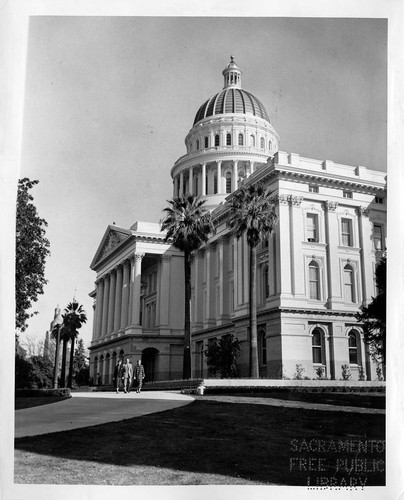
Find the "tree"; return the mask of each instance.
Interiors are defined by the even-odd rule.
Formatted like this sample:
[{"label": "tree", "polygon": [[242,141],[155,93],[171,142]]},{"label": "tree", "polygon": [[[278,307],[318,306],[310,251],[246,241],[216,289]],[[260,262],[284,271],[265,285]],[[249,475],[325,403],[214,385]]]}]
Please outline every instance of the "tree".
[{"label": "tree", "polygon": [[86,352],[83,339],[79,339],[75,352],[74,360],[73,365],[73,377],[77,385],[87,385],[89,380],[89,368],[86,355]]},{"label": "tree", "polygon": [[73,302],[69,303],[65,309],[63,317],[62,336],[64,344],[63,347],[62,370],[62,387],[64,387],[65,380],[64,377],[65,373],[63,368],[66,366],[66,352],[65,345],[67,346],[69,339],[71,343],[70,352],[70,357],[68,381],[68,387],[72,387],[74,356],[74,350],[75,340],[78,335],[78,331],[87,320],[86,313],[81,305],[73,299]]},{"label": "tree", "polygon": [[191,378],[192,371],[191,364],[191,335],[190,322],[191,300],[191,258],[192,252],[196,251],[204,243],[208,241],[209,235],[216,232],[209,212],[205,210],[203,206],[206,201],[199,197],[188,194],[184,194],[167,201],[169,206],[163,210],[167,214],[161,223],[161,229],[167,231],[165,241],[171,241],[174,246],[184,253],[184,278],[185,283],[184,304],[184,345],[183,378],[186,379]]},{"label": "tree", "polygon": [[249,314],[250,336],[250,376],[253,378],[259,378],[257,327],[256,268],[256,248],[260,241],[267,237],[273,232],[277,219],[274,203],[269,199],[269,194],[261,183],[241,187],[230,200],[231,210],[230,226],[235,232],[237,240],[245,233],[249,250]]},{"label": "tree", "polygon": [[16,356],[16,370],[15,387],[18,388],[37,389],[52,388],[53,368],[53,362],[43,356],[33,356],[29,359],[25,359],[19,356]]},{"label": "tree", "polygon": [[361,308],[361,312],[356,315],[356,318],[362,325],[364,333],[364,340],[369,346],[371,355],[374,361],[385,366],[386,356],[386,257],[383,257],[376,266],[375,275],[375,280],[377,291],[376,297],[372,297],[372,301],[368,305]]},{"label": "tree", "polygon": [[240,354],[240,342],[234,335],[225,335],[218,340],[216,339],[207,346],[209,347],[205,350],[205,354],[210,373],[215,374],[220,372],[221,378],[231,378],[238,377],[237,359]]},{"label": "tree", "polygon": [[33,302],[37,301],[38,295],[43,294],[43,289],[47,281],[44,276],[46,259],[50,254],[50,244],[45,235],[46,221],[38,216],[36,208],[32,202],[33,198],[29,191],[34,186],[40,182],[36,180],[32,181],[27,178],[24,178],[18,181],[16,225],[16,329],[22,332],[26,330],[27,326],[27,320],[38,312],[27,313]]}]

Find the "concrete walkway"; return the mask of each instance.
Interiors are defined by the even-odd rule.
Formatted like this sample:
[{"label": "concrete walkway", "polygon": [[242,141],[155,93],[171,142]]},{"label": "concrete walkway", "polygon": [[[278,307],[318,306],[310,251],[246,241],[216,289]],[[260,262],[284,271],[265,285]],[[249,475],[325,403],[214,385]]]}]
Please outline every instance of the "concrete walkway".
[{"label": "concrete walkway", "polygon": [[106,423],[115,421],[119,421],[179,407],[189,404],[195,399],[191,396],[172,392],[143,392],[139,394],[132,392],[128,394],[109,392],[72,392],[72,398],[61,401],[15,411],[15,434],[16,438],[64,431]]}]

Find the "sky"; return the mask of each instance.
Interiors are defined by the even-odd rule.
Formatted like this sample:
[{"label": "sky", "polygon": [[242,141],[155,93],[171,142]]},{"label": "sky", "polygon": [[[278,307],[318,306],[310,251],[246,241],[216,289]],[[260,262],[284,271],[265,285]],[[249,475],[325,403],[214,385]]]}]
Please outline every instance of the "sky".
[{"label": "sky", "polygon": [[48,222],[47,235],[52,253],[46,264],[47,284],[34,309],[39,313],[31,319],[25,335],[43,340],[58,303],[63,310],[74,295],[88,313],[88,321],[79,332],[88,347],[91,340],[93,317],[92,300],[88,295],[94,288],[95,274],[89,267],[109,223],[128,228],[137,220],[159,222],[167,199],[172,197],[171,169],[175,161],[186,152],[184,141],[200,105],[223,87],[222,71],[232,55],[243,72],[241,85],[263,103],[280,138],[280,150],[307,157],[387,171],[387,22],[381,19],[358,19],[167,17],[31,17],[29,30],[25,93],[21,176],[41,181],[32,191],[39,215]]}]

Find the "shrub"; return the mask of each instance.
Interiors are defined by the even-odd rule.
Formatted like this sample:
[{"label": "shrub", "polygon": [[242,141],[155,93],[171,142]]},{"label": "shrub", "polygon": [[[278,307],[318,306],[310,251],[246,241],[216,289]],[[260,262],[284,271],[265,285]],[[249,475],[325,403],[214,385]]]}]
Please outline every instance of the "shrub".
[{"label": "shrub", "polygon": [[324,367],[321,366],[316,369],[316,370],[317,379],[321,379],[320,380],[327,378],[325,376],[325,372]]},{"label": "shrub", "polygon": [[231,378],[238,377],[237,359],[240,354],[240,342],[234,335],[225,335],[218,340],[216,339],[212,342],[204,352],[207,358],[207,362],[210,374],[213,375],[220,374],[221,378]]},{"label": "shrub", "polygon": [[359,379],[357,380],[361,381],[365,381],[365,372],[363,367],[361,367],[363,366],[359,367]]},{"label": "shrub", "polygon": [[305,369],[302,364],[296,364],[296,371],[293,377],[294,380],[302,380],[304,376]]},{"label": "shrub", "polygon": [[341,366],[342,372],[342,379],[345,380],[350,380],[351,378],[351,373],[350,368],[348,364],[345,364]]}]

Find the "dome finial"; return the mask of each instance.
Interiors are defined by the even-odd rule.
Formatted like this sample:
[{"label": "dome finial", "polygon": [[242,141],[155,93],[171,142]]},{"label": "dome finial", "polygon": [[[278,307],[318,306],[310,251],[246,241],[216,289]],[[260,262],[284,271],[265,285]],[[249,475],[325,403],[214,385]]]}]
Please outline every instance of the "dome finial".
[{"label": "dome finial", "polygon": [[241,76],[242,72],[235,62],[233,54],[230,57],[230,62],[227,66],[222,73],[224,77],[224,88],[230,87],[237,88],[241,88]]}]

